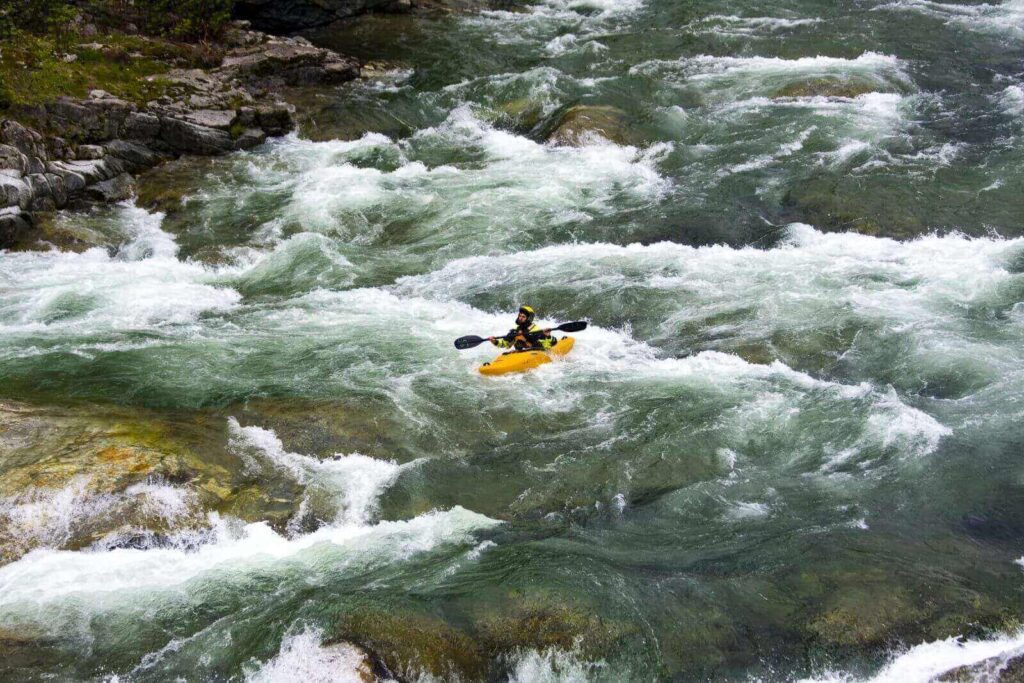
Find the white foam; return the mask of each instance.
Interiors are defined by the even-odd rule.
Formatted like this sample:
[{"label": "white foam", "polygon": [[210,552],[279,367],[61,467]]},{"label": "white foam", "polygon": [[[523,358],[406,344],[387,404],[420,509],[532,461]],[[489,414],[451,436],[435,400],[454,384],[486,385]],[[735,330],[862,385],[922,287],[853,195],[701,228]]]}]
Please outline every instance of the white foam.
[{"label": "white foam", "polygon": [[163,215],[147,213],[134,207],[122,207],[119,217],[125,228],[137,236],[113,256],[98,247],[82,253],[56,252],[8,253],[0,261],[0,279],[11,284],[0,291],[0,334],[27,334],[52,336],[60,339],[77,336],[112,334],[194,323],[202,313],[231,311],[237,306],[241,298],[234,290],[214,284],[218,273],[197,264],[178,261],[173,238],[158,228]]},{"label": "white foam", "polygon": [[333,458],[324,460],[285,451],[282,443],[273,431],[253,426],[241,427],[235,418],[229,418],[229,431],[232,444],[236,449],[250,447],[257,450],[276,467],[287,471],[300,485],[324,487],[337,498],[338,506],[336,522],[351,524],[368,524],[375,513],[378,499],[382,492],[396,480],[403,470],[416,465],[420,461],[414,461],[401,466],[392,461],[384,461],[359,454],[337,455]]},{"label": "white foam", "polygon": [[279,654],[245,676],[248,683],[282,683],[286,681],[301,681],[307,683],[364,683],[370,668],[363,651],[347,643],[340,643],[324,646],[322,629],[307,627],[299,633],[286,636],[282,642]]},{"label": "white foam", "polygon": [[509,683],[588,683],[607,669],[608,665],[603,661],[592,662],[584,660],[575,653],[555,648],[540,651],[532,649],[518,652],[513,657],[513,669],[509,676]]},{"label": "white foam", "polygon": [[[457,107],[441,125],[417,131],[410,139],[394,142],[375,134],[354,142],[313,142],[290,138],[271,145],[269,152],[281,162],[251,169],[253,183],[267,191],[286,192],[290,197],[282,215],[283,222],[359,244],[375,243],[381,236],[386,222],[372,217],[386,206],[389,221],[400,217],[415,225],[416,238],[446,251],[461,244],[466,253],[496,246],[563,212],[601,214],[613,211],[612,198],[645,202],[663,195],[670,183],[658,173],[657,163],[664,149],[646,150],[604,142],[577,148],[548,146],[494,127],[480,120],[468,106]],[[415,159],[420,150],[440,146],[462,150],[481,161],[463,165],[430,166]],[[354,162],[369,150],[395,160],[395,170],[385,171]],[[452,223],[464,227],[453,240]],[[502,232],[488,229],[501,223]]]},{"label": "white foam", "polygon": [[915,11],[942,20],[948,25],[952,25],[970,31],[1020,39],[1024,39],[1024,0],[1009,0],[996,4],[959,4],[926,0],[900,0],[878,6],[876,10]]},{"label": "white foam", "polygon": [[0,499],[0,544],[12,555],[20,555],[34,548],[60,549],[84,531],[115,526],[123,520],[137,521],[148,519],[161,522],[168,530],[195,516],[197,509],[197,499],[193,492],[155,480],[137,483],[120,492],[105,493],[92,491],[88,477],[79,476],[60,488],[31,488],[12,497]]},{"label": "white foam", "polygon": [[709,15],[694,22],[686,28],[699,33],[708,33],[718,36],[736,36],[748,38],[774,34],[779,32],[791,30],[800,27],[811,26],[822,22],[821,18],[810,18],[794,19],[775,17],[742,17],[734,15]]},{"label": "white foam", "polygon": [[191,590],[203,591],[202,582],[192,585],[192,580],[203,577],[212,582],[250,571],[294,572],[298,566],[314,572],[318,566],[337,566],[343,560],[346,566],[363,569],[404,560],[442,545],[463,545],[473,541],[473,532],[492,527],[499,523],[457,506],[446,512],[431,512],[406,521],[382,522],[372,526],[351,524],[324,527],[312,533],[290,540],[274,532],[267,523],[252,523],[240,527],[223,519],[216,523],[214,539],[192,551],[175,548],[134,549],[120,548],[103,552],[76,552],[37,549],[0,569],[0,616],[32,606],[58,602],[73,596],[89,601],[97,608],[130,607],[131,597],[141,592],[156,593],[191,585]]},{"label": "white foam", "polygon": [[[958,668],[986,663],[985,670],[979,674],[979,680],[998,680],[998,673],[1010,658],[1024,654],[1024,633],[999,636],[989,640],[967,640],[957,637],[918,645],[903,653],[896,656],[877,673],[866,680],[872,683],[927,683],[946,673]],[[821,677],[806,680],[824,683],[846,683],[864,679],[840,672],[830,672]]]},{"label": "white foam", "polygon": [[732,100],[739,94],[770,94],[782,84],[796,80],[834,76],[843,77],[858,76],[887,89],[909,89],[913,84],[898,57],[872,52],[866,52],[854,59],[820,56],[789,59],[756,56],[746,57],[700,55],[673,60],[650,60],[631,67],[629,73],[637,75],[660,76],[668,82],[689,86],[695,83],[705,89],[714,88],[725,89]]},{"label": "white foam", "polygon": [[1020,85],[1010,85],[1003,90],[999,97],[999,102],[1006,113],[1012,116],[1019,116],[1024,115],[1024,88]]},{"label": "white foam", "polygon": [[770,506],[764,503],[738,501],[730,504],[730,507],[726,514],[727,518],[734,521],[740,521],[765,518],[770,514]]}]

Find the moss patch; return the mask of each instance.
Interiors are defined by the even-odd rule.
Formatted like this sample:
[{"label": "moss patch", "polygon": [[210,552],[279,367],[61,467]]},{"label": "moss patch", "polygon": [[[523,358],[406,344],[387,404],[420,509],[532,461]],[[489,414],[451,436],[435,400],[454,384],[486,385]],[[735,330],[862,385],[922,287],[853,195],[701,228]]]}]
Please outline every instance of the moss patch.
[{"label": "moss patch", "polygon": [[58,49],[53,39],[24,33],[0,44],[0,110],[22,107],[30,108],[54,101],[59,96],[85,97],[92,89],[101,89],[126,100],[141,104],[164,95],[169,85],[149,77],[166,72],[175,67],[207,67],[220,63],[221,53],[213,49],[158,39],[113,34],[96,36],[88,39],[76,37],[70,40],[65,50]]}]

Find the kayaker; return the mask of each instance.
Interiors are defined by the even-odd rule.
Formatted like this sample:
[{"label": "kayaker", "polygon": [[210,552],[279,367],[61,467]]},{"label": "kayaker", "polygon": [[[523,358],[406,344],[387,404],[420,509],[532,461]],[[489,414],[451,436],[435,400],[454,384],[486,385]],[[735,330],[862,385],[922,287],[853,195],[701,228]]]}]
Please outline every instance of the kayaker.
[{"label": "kayaker", "polygon": [[516,327],[511,330],[503,337],[487,337],[490,342],[500,348],[513,348],[517,351],[521,351],[533,349],[547,349],[553,347],[557,341],[551,334],[551,329],[542,329],[534,323],[536,314],[534,309],[526,304],[519,308],[516,320]]}]

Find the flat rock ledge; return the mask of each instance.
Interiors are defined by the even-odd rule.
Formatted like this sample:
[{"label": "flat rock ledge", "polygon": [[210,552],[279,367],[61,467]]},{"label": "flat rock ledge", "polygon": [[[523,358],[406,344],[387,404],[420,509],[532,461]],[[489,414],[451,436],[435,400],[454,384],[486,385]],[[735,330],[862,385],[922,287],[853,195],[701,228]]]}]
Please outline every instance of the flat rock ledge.
[{"label": "flat rock ledge", "polygon": [[359,77],[359,62],[313,45],[303,37],[281,38],[250,30],[246,22],[236,22],[226,37],[230,47],[220,66],[212,70],[178,69],[149,78],[165,80],[169,94],[141,107],[96,89],[85,99],[65,97],[41,107],[14,113],[21,118],[33,121],[39,131],[12,119],[0,119],[0,249],[9,247],[32,235],[34,213],[100,202],[117,202],[134,196],[136,173],[184,154],[217,155],[250,148],[295,129],[294,107],[276,97],[283,86],[339,84]]}]

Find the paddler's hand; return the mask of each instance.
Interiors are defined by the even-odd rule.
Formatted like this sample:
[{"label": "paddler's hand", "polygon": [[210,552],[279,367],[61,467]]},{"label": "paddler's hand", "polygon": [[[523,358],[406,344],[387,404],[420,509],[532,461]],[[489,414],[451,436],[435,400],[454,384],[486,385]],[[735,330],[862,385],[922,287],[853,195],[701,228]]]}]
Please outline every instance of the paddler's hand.
[{"label": "paddler's hand", "polygon": [[496,344],[494,335],[489,337],[487,337],[487,340],[491,342],[492,344]]}]

